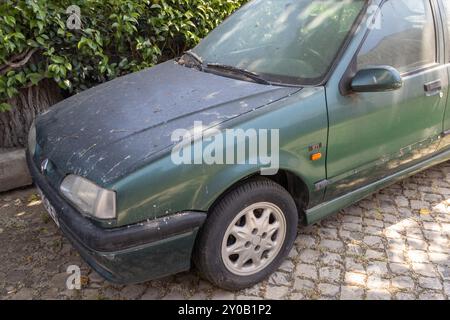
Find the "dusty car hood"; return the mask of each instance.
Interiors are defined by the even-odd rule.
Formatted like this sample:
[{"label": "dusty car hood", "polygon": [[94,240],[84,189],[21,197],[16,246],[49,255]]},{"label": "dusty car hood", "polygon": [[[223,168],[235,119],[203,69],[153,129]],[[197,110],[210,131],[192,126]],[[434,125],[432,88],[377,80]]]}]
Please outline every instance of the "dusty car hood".
[{"label": "dusty car hood", "polygon": [[292,88],[262,85],[228,78],[206,73],[180,66],[172,60],[152,68],[120,78],[81,93],[59,103],[47,113],[38,118],[37,125],[38,136],[37,141],[42,153],[41,157],[49,158],[61,173],[72,173],[81,175],[102,185],[108,184],[146,164],[152,156],[172,145],[171,134],[177,128],[190,129],[196,121],[202,121],[205,126],[216,125],[270,103],[299,90],[298,88]]}]

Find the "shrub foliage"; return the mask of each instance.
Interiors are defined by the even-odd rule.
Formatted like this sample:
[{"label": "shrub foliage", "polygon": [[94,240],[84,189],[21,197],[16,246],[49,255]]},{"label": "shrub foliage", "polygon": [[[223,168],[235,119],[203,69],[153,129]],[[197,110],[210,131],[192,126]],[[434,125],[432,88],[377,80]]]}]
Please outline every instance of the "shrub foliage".
[{"label": "shrub foliage", "polygon": [[[20,89],[34,85],[44,79],[52,79],[63,89],[70,93],[78,92],[110,79],[151,66],[159,62],[177,56],[194,45],[226,17],[247,0],[0,0],[0,112],[12,108],[6,101],[18,94]],[[66,10],[72,5],[80,7],[81,28],[77,29],[76,20],[71,20],[74,16]]]}]

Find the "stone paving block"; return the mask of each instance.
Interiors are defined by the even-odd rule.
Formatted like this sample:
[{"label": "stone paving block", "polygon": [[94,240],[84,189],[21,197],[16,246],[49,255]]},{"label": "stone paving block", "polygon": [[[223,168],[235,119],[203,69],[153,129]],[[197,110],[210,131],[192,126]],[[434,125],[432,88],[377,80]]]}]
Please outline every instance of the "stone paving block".
[{"label": "stone paving block", "polygon": [[320,252],[320,251],[309,249],[304,249],[299,251],[298,257],[300,260],[301,261],[307,263],[312,264],[316,263],[319,259],[321,253]]},{"label": "stone paving block", "polygon": [[345,260],[345,268],[347,272],[348,272],[355,273],[353,272],[360,273],[365,273],[365,268],[363,264],[357,261],[353,258],[347,257]]},{"label": "stone paving block", "polygon": [[318,287],[319,291],[322,295],[329,296],[335,296],[339,293],[340,289],[341,288],[337,285],[326,283],[320,283]]},{"label": "stone paving block", "polygon": [[273,274],[272,274],[269,279],[269,285],[282,286],[289,286],[292,275],[285,273],[281,272],[277,272]]},{"label": "stone paving block", "polygon": [[267,299],[274,300],[280,300],[286,298],[288,298],[287,297],[289,293],[289,288],[285,287],[269,286],[268,286],[264,297]]},{"label": "stone paving block", "polygon": [[315,284],[313,281],[304,279],[297,278],[294,283],[294,290],[299,291],[310,291],[315,289]]},{"label": "stone paving block", "polygon": [[342,241],[338,240],[331,240],[325,239],[320,242],[319,247],[323,250],[328,250],[332,252],[342,252],[344,248],[344,245]]},{"label": "stone paving block", "polygon": [[374,290],[372,289],[373,290],[368,290],[366,297],[366,300],[391,300],[392,298],[392,296],[389,291],[381,289]]},{"label": "stone paving block", "polygon": [[316,266],[307,264],[298,264],[295,271],[296,275],[297,276],[298,276],[310,279],[317,280],[318,278],[318,271]]},{"label": "stone paving block", "polygon": [[320,261],[324,264],[329,266],[338,267],[342,266],[343,264],[342,256],[338,254],[330,252],[323,252],[320,258]]},{"label": "stone paving block", "polygon": [[424,264],[420,263],[412,263],[412,269],[416,274],[427,277],[437,277],[438,275],[434,268],[434,265],[429,263]]},{"label": "stone paving block", "polygon": [[419,299],[422,300],[445,300],[445,296],[442,293],[434,291],[425,291],[419,295]]},{"label": "stone paving block", "polygon": [[438,278],[420,277],[418,283],[419,281],[419,286],[425,289],[442,290],[442,286],[441,282]]},{"label": "stone paving block", "polygon": [[399,289],[410,290],[414,289],[415,285],[415,283],[413,279],[411,277],[407,276],[398,276],[394,278],[391,280],[392,287]]},{"label": "stone paving block", "polygon": [[343,300],[359,300],[363,299],[364,295],[364,289],[358,287],[352,286],[341,286],[341,292],[340,299]]},{"label": "stone paving block", "polygon": [[365,274],[358,273],[352,272],[347,272],[345,275],[345,283],[349,285],[355,286],[359,286],[364,287],[366,284],[366,280],[367,278]]},{"label": "stone paving block", "polygon": [[368,264],[367,269],[367,274],[370,275],[376,275],[385,276],[389,274],[389,273],[386,262],[376,261],[372,261]]},{"label": "stone paving block", "polygon": [[341,270],[337,268],[333,267],[323,267],[319,269],[319,278],[322,282],[323,281],[338,283],[340,282],[341,274]]},{"label": "stone paving block", "polygon": [[367,287],[370,289],[388,289],[390,286],[390,281],[381,277],[381,275],[369,275],[367,279]]},{"label": "stone paving block", "polygon": [[410,293],[399,292],[395,295],[395,299],[398,300],[404,300],[402,301],[409,300],[416,300],[416,296],[414,294]]}]

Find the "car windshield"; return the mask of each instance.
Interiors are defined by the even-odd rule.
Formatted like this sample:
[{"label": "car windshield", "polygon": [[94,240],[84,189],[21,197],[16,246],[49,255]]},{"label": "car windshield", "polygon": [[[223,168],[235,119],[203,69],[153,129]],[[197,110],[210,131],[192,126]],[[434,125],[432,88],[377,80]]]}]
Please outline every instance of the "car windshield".
[{"label": "car windshield", "polygon": [[205,65],[209,64],[229,66],[251,72],[258,75],[271,82],[301,85],[317,84],[324,78],[334,61],[339,51],[349,34],[366,1],[359,0],[253,0],[240,9],[214,30],[196,47],[192,51]]}]

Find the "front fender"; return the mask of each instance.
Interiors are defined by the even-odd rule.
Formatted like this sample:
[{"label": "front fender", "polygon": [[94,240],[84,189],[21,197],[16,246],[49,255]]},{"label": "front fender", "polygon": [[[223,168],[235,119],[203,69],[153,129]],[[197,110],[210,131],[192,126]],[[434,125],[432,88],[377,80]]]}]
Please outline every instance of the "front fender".
[{"label": "front fender", "polygon": [[[209,179],[205,179],[193,198],[194,205],[201,206],[204,210],[208,210],[213,203],[227,190],[245,178],[256,175],[261,175],[261,167],[257,165],[235,165],[233,166],[226,166],[215,175]],[[299,157],[284,150],[280,150],[280,167],[278,171],[287,171],[294,175],[305,183],[309,190],[314,190],[314,182],[309,175],[305,175],[300,169],[301,168],[305,169],[305,172],[308,172],[308,163]],[[309,197],[313,196],[310,192]]]}]

